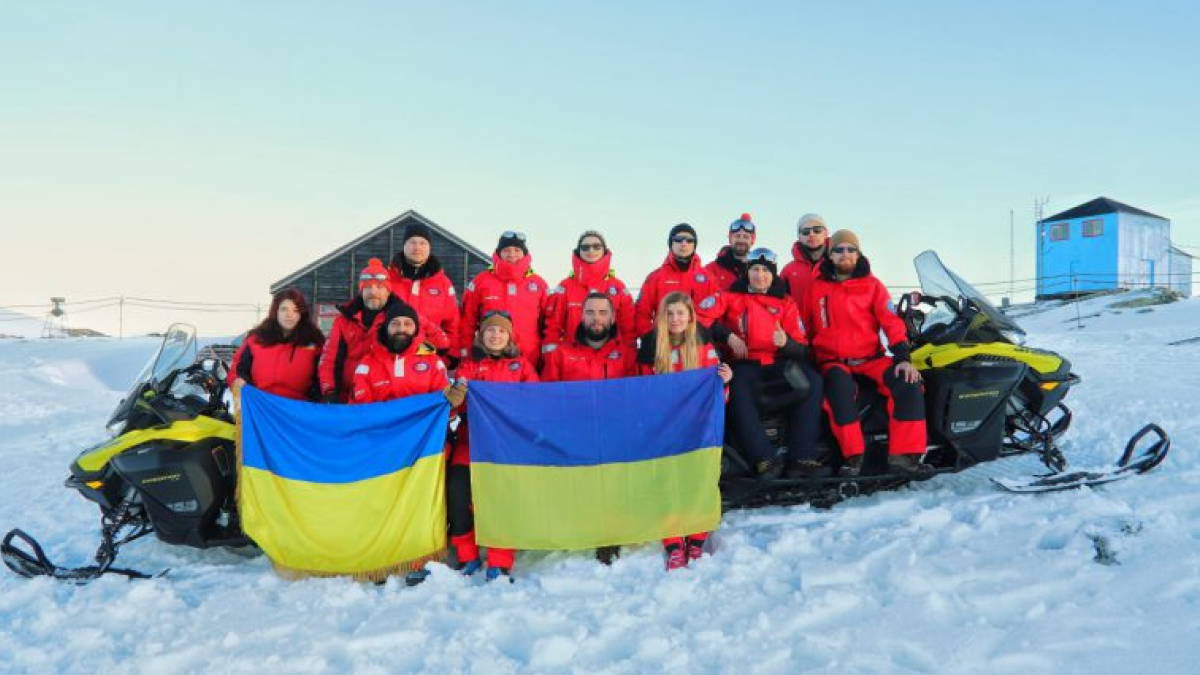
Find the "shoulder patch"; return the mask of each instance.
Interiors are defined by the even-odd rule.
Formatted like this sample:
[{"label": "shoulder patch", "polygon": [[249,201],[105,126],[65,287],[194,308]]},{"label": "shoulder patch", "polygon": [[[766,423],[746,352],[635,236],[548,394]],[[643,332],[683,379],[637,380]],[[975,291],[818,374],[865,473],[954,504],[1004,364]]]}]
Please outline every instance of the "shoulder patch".
[{"label": "shoulder patch", "polygon": [[610,285],[607,290],[609,295],[615,296],[618,295],[618,290],[616,286]]},{"label": "shoulder patch", "polygon": [[562,285],[558,285],[550,292],[553,293],[558,294],[565,293],[565,287]]},{"label": "shoulder patch", "polygon": [[531,292],[539,292],[539,285],[534,281],[530,281],[527,286],[527,289]]},{"label": "shoulder patch", "polygon": [[476,289],[475,288],[474,280],[471,281],[467,283],[466,289],[467,291],[472,292]]},{"label": "shoulder patch", "polygon": [[887,310],[891,313],[895,314],[896,312],[896,307],[894,303],[889,299],[887,303]]},{"label": "shoulder patch", "polygon": [[448,287],[448,294],[452,296],[456,296],[456,292],[453,286],[452,285]]},{"label": "shoulder patch", "polygon": [[365,364],[360,364],[356,367],[355,372],[356,375],[367,375],[370,369],[368,365],[364,363]]},{"label": "shoulder patch", "polygon": [[710,346],[708,350],[708,358],[713,359],[717,359],[718,357],[716,350]]},{"label": "shoulder patch", "polygon": [[557,344],[553,343],[549,344],[543,345],[542,350],[543,353],[549,353],[555,351],[557,348]]}]

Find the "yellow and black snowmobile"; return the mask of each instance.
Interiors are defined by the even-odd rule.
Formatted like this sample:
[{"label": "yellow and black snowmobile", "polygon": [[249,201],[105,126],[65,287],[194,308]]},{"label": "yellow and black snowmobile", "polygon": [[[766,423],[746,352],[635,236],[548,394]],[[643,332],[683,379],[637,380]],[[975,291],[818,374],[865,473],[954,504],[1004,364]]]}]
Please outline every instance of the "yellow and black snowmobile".
[{"label": "yellow and black snowmobile", "polygon": [[[1057,442],[1072,422],[1072,414],[1061,400],[1081,379],[1071,371],[1071,362],[1057,353],[1024,345],[1025,332],[967,282],[944,266],[935,252],[926,251],[913,260],[922,290],[902,295],[895,309],[906,325],[913,363],[920,371],[924,382],[928,447],[920,471],[901,475],[889,472],[887,465],[887,419],[885,401],[869,381],[860,382],[859,410],[867,447],[862,471],[851,477],[839,471],[841,457],[829,433],[823,434],[824,467],[811,478],[793,479],[756,476],[736,448],[726,443],[720,483],[726,509],[793,503],[833,504],[846,497],[894,487],[945,472],[956,472],[986,461],[1034,452],[1056,476],[1062,475],[1067,463]],[[1160,463],[1171,445],[1164,431],[1153,424],[1136,433],[1120,463],[1106,476],[1146,470]],[[760,397],[760,409],[778,409],[790,403],[804,385],[802,374],[793,373],[789,381],[770,384]],[[765,424],[769,437],[782,447],[785,423],[768,412]],[[1154,441],[1152,449],[1135,457],[1134,444],[1147,439]],[[1072,481],[1060,481],[1061,487],[1073,487]]]},{"label": "yellow and black snowmobile", "polygon": [[[101,513],[101,541],[92,566],[64,569],[51,564],[36,541],[18,529],[5,535],[0,552],[8,568],[24,576],[47,576],[84,582],[108,572],[142,578],[143,573],[111,567],[120,546],[153,532],[163,542],[202,548],[217,546],[242,547],[252,543],[240,530],[234,503],[236,474],[235,423],[229,411],[226,380],[228,365],[220,354],[210,349],[198,357],[194,327],[176,323],[168,329],[158,350],[107,423],[114,437],[82,452],[71,465],[65,484],[99,506]],[[24,542],[26,549],[18,548],[16,541]]]}]

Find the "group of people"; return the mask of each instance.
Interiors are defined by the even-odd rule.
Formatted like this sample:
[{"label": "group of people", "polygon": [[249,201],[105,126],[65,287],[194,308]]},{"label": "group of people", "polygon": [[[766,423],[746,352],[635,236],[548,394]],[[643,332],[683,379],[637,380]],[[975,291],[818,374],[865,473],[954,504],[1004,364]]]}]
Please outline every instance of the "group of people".
[{"label": "group of people", "polygon": [[[447,509],[450,540],[460,569],[469,575],[485,568],[488,580],[511,574],[515,552],[491,548],[484,558],[475,542],[470,483],[469,412],[464,405],[469,381],[516,382],[601,380],[713,367],[727,389],[729,431],[736,445],[763,479],[812,477],[825,466],[817,447],[822,412],[828,416],[847,474],[860,472],[865,447],[856,404],[858,381],[872,381],[886,399],[889,416],[889,468],[900,472],[917,470],[926,447],[922,379],[911,361],[904,323],[895,313],[884,285],[873,275],[856,235],[846,229],[830,234],[821,216],[809,213],[799,219],[791,260],[780,271],[774,251],[754,247],[758,229],[748,213],[729,224],[726,246],[705,266],[697,253],[697,231],[685,222],[670,228],[666,259],[644,280],[636,301],[612,267],[612,253],[601,233],[590,230],[580,235],[572,255],[572,273],[552,290],[532,268],[526,234],[507,230],[499,238],[490,267],[467,284],[460,307],[454,287],[433,251],[433,232],[419,222],[405,228],[402,247],[387,266],[374,257],[360,272],[357,295],[341,307],[327,337],[317,326],[303,293],[289,288],[274,296],[268,316],[250,333],[234,357],[230,377],[235,392],[246,382],[281,397],[330,403],[369,403],[441,391],[459,414],[460,423],[447,448]],[[787,382],[795,394],[787,410],[786,452],[780,457],[761,426],[760,391],[769,382]],[[682,568],[703,554],[707,533],[680,533],[663,541],[667,570]],[[597,556],[607,563],[618,549],[598,549]],[[886,335],[890,356],[879,338]]]}]

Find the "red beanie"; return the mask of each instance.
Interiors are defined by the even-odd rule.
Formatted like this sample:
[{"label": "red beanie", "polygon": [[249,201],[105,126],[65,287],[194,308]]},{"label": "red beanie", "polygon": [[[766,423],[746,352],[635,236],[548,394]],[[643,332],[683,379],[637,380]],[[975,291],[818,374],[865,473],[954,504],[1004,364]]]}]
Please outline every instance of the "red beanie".
[{"label": "red beanie", "polygon": [[360,291],[367,285],[374,284],[387,285],[388,272],[379,258],[371,258],[366,266],[360,273],[358,286]]}]

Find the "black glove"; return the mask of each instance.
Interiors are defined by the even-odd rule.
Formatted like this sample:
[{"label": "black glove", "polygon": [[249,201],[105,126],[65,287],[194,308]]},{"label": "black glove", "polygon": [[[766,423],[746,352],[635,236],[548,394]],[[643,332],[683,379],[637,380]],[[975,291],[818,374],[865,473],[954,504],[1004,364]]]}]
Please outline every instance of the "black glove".
[{"label": "black glove", "polygon": [[908,342],[902,342],[890,345],[890,349],[893,355],[893,362],[896,364],[911,362],[911,348]]}]

